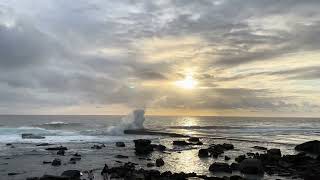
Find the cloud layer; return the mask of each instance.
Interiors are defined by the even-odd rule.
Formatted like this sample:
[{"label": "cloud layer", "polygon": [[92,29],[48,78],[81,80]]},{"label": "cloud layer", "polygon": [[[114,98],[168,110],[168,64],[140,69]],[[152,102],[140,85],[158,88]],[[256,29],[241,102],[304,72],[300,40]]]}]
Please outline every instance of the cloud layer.
[{"label": "cloud layer", "polygon": [[[122,114],[134,108],[146,108],[148,112],[155,114],[174,114],[174,112],[195,112],[191,114],[248,115],[270,116],[287,115],[318,116],[320,109],[320,50],[320,1],[316,0],[303,1],[299,0],[203,0],[199,1],[189,0],[167,0],[159,1],[137,0],[111,1],[98,0],[88,1],[80,0],[76,2],[59,0],[40,1],[36,0],[19,1],[15,0],[0,1],[0,113],[23,114]],[[198,82],[198,86],[192,90],[187,90],[177,87],[174,82],[182,79],[191,74]]]}]

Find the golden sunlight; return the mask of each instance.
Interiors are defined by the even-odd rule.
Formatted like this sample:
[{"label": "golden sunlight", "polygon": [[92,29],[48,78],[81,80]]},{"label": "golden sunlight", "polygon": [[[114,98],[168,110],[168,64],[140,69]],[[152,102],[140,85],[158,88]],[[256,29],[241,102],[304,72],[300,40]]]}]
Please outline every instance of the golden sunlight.
[{"label": "golden sunlight", "polygon": [[198,83],[195,79],[194,80],[191,74],[188,74],[185,78],[185,79],[178,81],[175,82],[176,85],[181,88],[186,89],[194,89]]}]

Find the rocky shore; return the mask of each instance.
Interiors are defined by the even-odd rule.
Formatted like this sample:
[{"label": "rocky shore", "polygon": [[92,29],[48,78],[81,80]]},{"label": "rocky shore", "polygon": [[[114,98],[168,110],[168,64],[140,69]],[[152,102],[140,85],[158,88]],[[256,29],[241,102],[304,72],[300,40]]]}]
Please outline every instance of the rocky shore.
[{"label": "rocky shore", "polygon": [[[266,175],[270,176],[275,175],[278,177],[286,179],[297,179],[316,180],[320,179],[320,141],[311,141],[295,146],[296,154],[284,155],[279,148],[269,148],[261,146],[252,146],[252,149],[260,152],[248,152],[244,154],[239,154],[233,159],[225,154],[230,151],[237,152],[235,144],[227,143],[207,144],[202,142],[200,138],[192,137],[172,141],[172,150],[162,144],[153,143],[153,141],[148,139],[137,139],[133,141],[134,145],[133,148],[136,157],[140,160],[147,161],[146,168],[141,168],[137,162],[122,162],[121,159],[128,159],[128,156],[124,154],[115,156],[119,161],[119,165],[111,165],[107,170],[109,178],[114,179],[170,179],[174,180],[183,179],[206,179],[227,180],[256,179],[261,179]],[[181,172],[163,171],[156,169],[166,165],[167,162],[161,157],[173,153],[173,148],[177,153],[191,148],[195,149],[197,158],[204,160],[208,160],[212,161],[211,165],[207,167],[207,171],[212,172],[208,175],[198,174],[194,172]],[[60,174],[46,175],[39,177],[27,177],[26,180],[78,180],[87,178],[87,171],[70,169],[65,171]],[[76,164],[82,160],[82,155],[78,153],[68,154],[69,162],[62,162],[61,158],[56,158],[51,161],[43,161],[44,164],[51,164],[51,166],[60,166],[64,163]],[[62,157],[67,156],[68,147],[60,146],[51,146],[45,149]],[[113,145],[119,153],[129,144],[122,142],[117,142]],[[91,148],[97,151],[105,149],[105,144],[94,144]],[[159,153],[158,158],[149,158],[154,153]],[[96,171],[100,172],[103,167],[97,167]],[[214,160],[219,158],[224,160],[224,162]],[[187,162],[184,166],[193,166]],[[16,176],[13,172],[7,176]],[[215,176],[220,173],[224,176]],[[102,179],[102,177],[97,177],[94,179]],[[43,144],[45,147],[47,144]]]}]

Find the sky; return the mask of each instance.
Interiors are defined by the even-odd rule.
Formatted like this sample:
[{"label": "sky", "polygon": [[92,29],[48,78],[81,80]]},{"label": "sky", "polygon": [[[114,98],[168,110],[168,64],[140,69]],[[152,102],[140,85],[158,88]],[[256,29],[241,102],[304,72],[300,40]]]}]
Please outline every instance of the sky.
[{"label": "sky", "polygon": [[210,115],[233,116],[297,116],[320,117],[320,0],[160,0],[156,1],[144,0],[121,0],[117,1],[105,0],[0,0],[0,114],[126,114],[133,109],[144,108],[149,115]]}]

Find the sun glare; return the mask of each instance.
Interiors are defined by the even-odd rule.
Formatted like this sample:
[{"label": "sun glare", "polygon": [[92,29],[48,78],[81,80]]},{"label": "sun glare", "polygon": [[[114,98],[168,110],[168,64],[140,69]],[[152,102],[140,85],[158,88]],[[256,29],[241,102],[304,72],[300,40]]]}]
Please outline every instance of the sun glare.
[{"label": "sun glare", "polygon": [[185,78],[185,79],[178,81],[175,82],[176,85],[181,88],[186,89],[194,89],[196,87],[197,83],[197,81],[193,79],[192,75],[187,75]]}]

